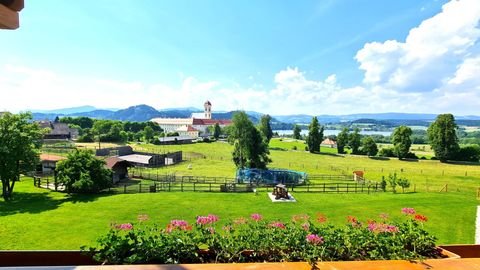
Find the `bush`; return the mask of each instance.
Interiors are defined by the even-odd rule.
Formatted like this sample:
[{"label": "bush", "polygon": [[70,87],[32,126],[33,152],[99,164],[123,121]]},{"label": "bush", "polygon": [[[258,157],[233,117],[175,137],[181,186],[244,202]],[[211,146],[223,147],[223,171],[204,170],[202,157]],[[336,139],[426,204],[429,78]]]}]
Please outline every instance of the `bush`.
[{"label": "bush", "polygon": [[456,155],[456,159],[457,161],[461,161],[478,162],[480,158],[480,146],[476,145],[467,145],[469,146],[464,146],[460,148]]},{"label": "bush", "polygon": [[414,153],[410,152],[408,152],[405,157],[405,158],[410,159],[418,159],[418,158]]},{"label": "bush", "polygon": [[66,160],[58,162],[56,169],[58,183],[65,185],[66,191],[69,193],[95,193],[112,186],[113,185],[112,178],[112,174],[111,170],[105,168],[105,162],[94,157],[92,152],[88,150],[76,150],[69,154]]},{"label": "bush", "polygon": [[297,146],[293,146],[292,149],[293,150],[297,150]]},{"label": "bush", "polygon": [[309,147],[307,146],[306,145],[304,149],[306,150],[304,151],[309,151]]},{"label": "bush", "polygon": [[312,263],[321,260],[371,260],[398,259],[409,260],[440,257],[439,251],[435,246],[435,238],[423,229],[423,222],[427,221],[426,216],[416,214],[413,208],[403,208],[404,218],[398,222],[390,221],[386,215],[382,214],[379,221],[362,222],[351,216],[347,217],[348,223],[343,226],[336,227],[327,223],[324,215],[318,213],[316,221],[305,215],[294,215],[291,222],[269,221],[263,220],[261,215],[253,213],[249,219],[240,218],[221,226],[217,225],[218,217],[214,215],[198,216],[193,225],[184,220],[173,220],[163,228],[154,223],[149,224],[145,215],[139,215],[139,223],[114,224],[109,232],[98,240],[96,246],[88,249],[82,246],[82,250],[91,252],[96,260],[109,264],[155,263],[160,264],[195,263],[275,262],[282,261],[308,261]]},{"label": "bush", "polygon": [[383,148],[379,151],[378,155],[382,157],[396,157],[396,156],[393,149],[391,148]]}]

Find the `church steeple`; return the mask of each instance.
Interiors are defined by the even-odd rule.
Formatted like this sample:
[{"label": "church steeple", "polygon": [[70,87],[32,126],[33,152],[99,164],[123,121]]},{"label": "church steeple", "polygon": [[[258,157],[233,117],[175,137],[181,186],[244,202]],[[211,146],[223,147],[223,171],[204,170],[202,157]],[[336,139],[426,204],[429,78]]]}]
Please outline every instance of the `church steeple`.
[{"label": "church steeple", "polygon": [[205,119],[210,119],[212,118],[211,113],[211,109],[212,105],[210,101],[207,100],[204,104],[204,110],[205,116],[204,114]]}]

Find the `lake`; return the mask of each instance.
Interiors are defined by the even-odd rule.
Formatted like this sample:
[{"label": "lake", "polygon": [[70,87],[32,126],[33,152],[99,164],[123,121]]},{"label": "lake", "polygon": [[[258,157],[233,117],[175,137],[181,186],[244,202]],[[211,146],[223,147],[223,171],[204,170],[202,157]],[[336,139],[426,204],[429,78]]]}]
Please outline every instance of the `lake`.
[{"label": "lake", "polygon": [[[360,134],[365,135],[377,135],[390,136],[392,132],[390,131],[376,131],[362,130],[361,129]],[[324,130],[324,136],[337,135],[342,131],[340,130]],[[293,130],[273,130],[273,132],[278,132],[279,135],[291,135],[293,134]],[[301,133],[301,135],[306,135],[308,134],[308,130],[302,130]]]}]

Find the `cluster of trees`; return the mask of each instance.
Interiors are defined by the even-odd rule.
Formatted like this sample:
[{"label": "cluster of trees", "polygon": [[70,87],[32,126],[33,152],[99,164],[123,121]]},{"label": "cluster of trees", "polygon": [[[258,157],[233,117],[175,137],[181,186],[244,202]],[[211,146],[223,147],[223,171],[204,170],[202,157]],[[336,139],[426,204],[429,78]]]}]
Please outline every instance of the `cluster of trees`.
[{"label": "cluster of trees", "polygon": [[261,117],[260,124],[256,127],[245,112],[241,111],[234,114],[232,121],[232,125],[225,131],[228,135],[228,142],[234,146],[232,154],[233,161],[237,168],[254,168],[265,169],[270,162],[268,145],[273,135],[270,123],[271,118],[268,114]]},{"label": "cluster of trees", "polygon": [[178,134],[173,133],[163,134],[162,130],[158,124],[153,122],[134,122],[126,121],[106,120],[94,119],[87,117],[64,117],[59,119],[60,122],[69,124],[70,128],[77,128],[79,131],[79,135],[78,142],[92,142],[100,140],[102,142],[118,142],[137,141],[154,142],[155,138],[166,136],[177,136]]}]

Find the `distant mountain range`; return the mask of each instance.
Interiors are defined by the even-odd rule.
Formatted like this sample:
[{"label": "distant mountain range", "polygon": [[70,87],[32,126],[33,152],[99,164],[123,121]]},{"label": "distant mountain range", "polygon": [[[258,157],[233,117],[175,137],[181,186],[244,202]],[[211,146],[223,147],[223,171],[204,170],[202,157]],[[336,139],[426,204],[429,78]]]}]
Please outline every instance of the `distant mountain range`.
[{"label": "distant mountain range", "polygon": [[[119,110],[111,109],[98,109],[92,106],[83,106],[79,107],[54,110],[33,110],[33,116],[35,120],[43,120],[47,119],[52,120],[57,116],[66,116],[77,117],[82,116],[100,119],[106,119],[128,121],[147,121],[153,118],[159,117],[180,118],[185,118],[190,117],[192,113],[204,111],[194,107],[174,108],[162,109],[158,110],[148,105],[138,105]],[[334,115],[318,115],[317,117],[320,123],[335,123],[360,121],[362,119],[375,120],[395,126],[400,125],[427,125],[436,118],[436,114],[393,113],[366,113],[364,114]],[[272,123],[277,126],[283,126],[287,127],[293,124],[309,124],[313,116],[304,114],[298,114],[296,115],[273,115]],[[228,112],[214,112],[211,118],[218,119],[231,119],[233,115],[236,111]],[[471,116],[455,116],[458,122],[467,123],[471,121],[476,122],[480,121],[480,116]],[[263,113],[252,111],[246,111],[252,121],[258,122]]]}]

